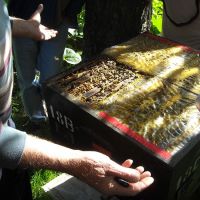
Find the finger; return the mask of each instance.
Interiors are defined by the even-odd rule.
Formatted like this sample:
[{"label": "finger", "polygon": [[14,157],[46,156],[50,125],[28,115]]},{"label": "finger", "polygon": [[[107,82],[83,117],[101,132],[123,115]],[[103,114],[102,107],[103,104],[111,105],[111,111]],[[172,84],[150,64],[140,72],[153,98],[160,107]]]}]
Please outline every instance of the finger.
[{"label": "finger", "polygon": [[144,171],[146,172],[142,173],[140,177],[141,177],[141,180],[147,177],[151,177],[151,173],[148,171]]},{"label": "finger", "polygon": [[58,32],[59,31],[57,31],[53,29],[48,29],[47,27],[41,26],[39,27],[41,27],[40,30],[41,28],[40,32],[40,36],[39,40],[48,40],[52,38],[56,37],[56,36]]},{"label": "finger", "polygon": [[54,37],[58,34],[57,33],[50,31],[44,33],[45,37],[53,38]]},{"label": "finger", "polygon": [[43,10],[43,4],[39,4],[37,8],[33,14],[32,13],[31,19],[40,20],[39,17],[40,19],[40,15]]},{"label": "finger", "polygon": [[[129,186],[132,190],[132,191],[134,194],[135,195],[141,192],[150,186],[154,181],[155,180],[151,177],[147,177],[145,178],[144,178],[140,181],[136,183],[130,184],[129,185],[131,186]],[[131,187],[132,185],[132,189]]]},{"label": "finger", "polygon": [[51,29],[47,32],[50,32],[48,33],[54,36],[57,35],[58,31]]},{"label": "finger", "polygon": [[[120,185],[124,187],[129,187],[129,182],[128,182],[125,180],[118,177],[115,177],[114,180]],[[144,180],[146,179],[144,178],[151,177],[151,173],[148,171],[146,171],[142,173],[140,177],[141,178],[140,181]],[[144,169],[142,166],[140,171],[143,171]]]},{"label": "finger", "polygon": [[[142,180],[135,183],[129,183],[129,185],[128,187],[124,187],[115,182],[110,181],[110,186],[113,188],[110,188],[113,195],[113,192],[115,195],[126,196],[134,196],[136,195],[147,188],[148,187],[154,182],[154,179],[151,177],[147,177],[143,179]],[[109,192],[108,187],[104,192],[106,195],[106,192]]]},{"label": "finger", "polygon": [[138,170],[139,173],[140,171],[141,175],[144,171],[144,167],[143,166],[139,166],[135,169]]},{"label": "finger", "polygon": [[112,168],[110,168],[107,175],[115,177],[118,177],[125,180],[129,182],[136,182],[140,180],[140,172],[138,170],[126,167],[119,165],[115,164],[117,165],[112,165]]},{"label": "finger", "polygon": [[34,11],[38,14],[41,14],[43,10],[43,4],[39,4],[36,11]]},{"label": "finger", "polygon": [[140,189],[144,190],[145,189],[151,185],[154,181],[153,177],[145,177],[147,178],[143,178],[139,183],[138,181],[138,184],[142,184],[140,186]]},{"label": "finger", "polygon": [[125,160],[122,164],[123,168],[124,167],[130,168],[132,166],[133,162],[133,160],[129,159]]}]

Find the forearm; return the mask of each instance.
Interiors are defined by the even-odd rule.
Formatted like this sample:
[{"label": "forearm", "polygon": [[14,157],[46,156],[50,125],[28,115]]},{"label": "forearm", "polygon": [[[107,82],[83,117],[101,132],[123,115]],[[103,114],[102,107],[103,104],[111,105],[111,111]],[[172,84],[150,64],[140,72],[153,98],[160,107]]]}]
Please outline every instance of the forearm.
[{"label": "forearm", "polygon": [[[106,194],[111,195],[115,195],[113,194],[132,196],[136,194],[152,184],[153,180],[150,176],[151,176],[150,172],[144,171],[144,167],[139,167],[135,169],[128,168],[132,165],[130,163],[127,159],[125,165],[124,163],[124,167],[114,162],[108,157],[100,153],[89,151],[83,151],[75,150],[57,145],[47,141],[33,137],[29,135],[26,138],[25,147],[20,161],[19,166],[27,168],[39,168],[55,170],[68,173],[76,177],[85,182],[89,185],[95,188],[99,191]],[[119,177],[129,182],[127,187],[123,187],[115,181],[115,177]]]},{"label": "forearm", "polygon": [[12,32],[13,36],[20,37],[29,37],[30,34],[31,36],[31,34],[28,21],[26,20],[21,19],[13,17],[10,17],[10,19],[12,22]]},{"label": "forearm", "polygon": [[74,167],[73,166],[74,160],[79,160],[76,158],[80,157],[81,151],[75,150],[61,146],[45,140],[41,139],[28,135],[26,141],[24,151],[19,165],[26,168],[29,167],[34,168],[38,168],[49,169],[63,172],[67,172],[74,175],[73,169]]}]

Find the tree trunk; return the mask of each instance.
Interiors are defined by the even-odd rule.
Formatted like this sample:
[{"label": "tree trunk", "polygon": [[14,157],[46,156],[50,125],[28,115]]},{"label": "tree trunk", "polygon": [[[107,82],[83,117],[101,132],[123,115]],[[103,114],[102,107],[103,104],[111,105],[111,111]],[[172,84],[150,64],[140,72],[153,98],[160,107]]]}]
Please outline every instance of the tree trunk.
[{"label": "tree trunk", "polygon": [[149,30],[150,26],[151,6],[150,0],[86,0],[86,5],[85,9],[86,11],[84,33],[84,44],[83,57],[86,59],[90,58],[101,53],[104,48],[117,44],[127,40],[137,35],[142,32]]}]

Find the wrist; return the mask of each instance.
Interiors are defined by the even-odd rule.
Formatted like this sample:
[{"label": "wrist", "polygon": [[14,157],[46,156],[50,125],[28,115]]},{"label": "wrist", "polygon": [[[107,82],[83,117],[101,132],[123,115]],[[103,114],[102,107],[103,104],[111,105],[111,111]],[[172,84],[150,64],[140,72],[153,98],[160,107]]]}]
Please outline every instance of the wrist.
[{"label": "wrist", "polygon": [[67,166],[67,173],[68,173],[74,176],[79,177],[79,175],[77,174],[79,174],[81,170],[80,170],[82,167],[85,159],[84,152],[85,151],[77,150],[69,150],[72,152],[67,151],[68,153],[68,155],[66,159],[67,159],[67,163],[66,168]]},{"label": "wrist", "polygon": [[20,37],[18,36],[23,37],[29,35],[30,31],[29,24],[27,20],[16,18],[12,17],[11,19],[12,31],[13,36]]}]

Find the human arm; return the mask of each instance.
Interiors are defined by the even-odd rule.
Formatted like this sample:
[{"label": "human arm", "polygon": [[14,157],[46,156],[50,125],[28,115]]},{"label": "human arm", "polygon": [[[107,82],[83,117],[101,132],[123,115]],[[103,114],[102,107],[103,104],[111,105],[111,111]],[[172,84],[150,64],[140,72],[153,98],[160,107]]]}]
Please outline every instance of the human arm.
[{"label": "human arm", "polygon": [[[148,187],[153,181],[150,172],[144,171],[143,167],[139,167],[135,169],[130,168],[132,162],[131,160],[127,160],[122,164],[124,167],[114,162],[108,157],[100,153],[89,151],[85,151],[75,150],[55,144],[51,142],[31,136],[23,132],[4,125],[1,127],[0,140],[0,167],[13,169],[17,167],[26,168],[45,169],[49,169],[68,173],[78,178],[106,195],[122,195],[133,196]],[[115,177],[119,177],[129,182],[129,187],[124,187],[120,185],[115,181]]]},{"label": "human arm", "polygon": [[[68,173],[76,177],[85,182],[91,186],[95,188],[104,194],[109,195],[120,195],[133,196],[148,187],[153,181],[150,172],[144,172],[143,167],[141,167],[134,169],[129,168],[132,163],[129,159],[123,163],[124,167],[114,162],[108,157],[100,153],[95,152],[91,151],[85,151],[75,150],[68,148],[43,140],[27,135],[25,146],[22,157],[20,161],[19,166],[26,168],[39,168],[55,170]],[[126,188],[119,185],[114,179],[114,177],[119,177],[129,182],[129,187]]]},{"label": "human arm", "polygon": [[31,19],[25,20],[19,18],[11,17],[10,18],[10,19],[12,23],[12,32],[13,36],[18,37],[28,37],[37,40],[48,40],[55,37],[57,33],[57,31],[53,29],[50,29],[40,24],[41,20],[41,16],[40,15],[43,10],[43,6],[41,3],[36,10],[30,18]]}]

